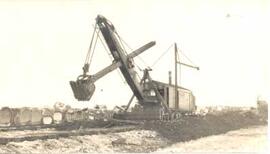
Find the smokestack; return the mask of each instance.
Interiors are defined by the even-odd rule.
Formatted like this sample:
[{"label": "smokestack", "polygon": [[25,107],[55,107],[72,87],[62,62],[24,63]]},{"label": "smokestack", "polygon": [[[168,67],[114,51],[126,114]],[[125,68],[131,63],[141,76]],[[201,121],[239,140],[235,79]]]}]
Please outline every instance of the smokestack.
[{"label": "smokestack", "polygon": [[172,85],[172,75],[171,77],[172,72],[171,71],[167,72],[169,73],[169,85]]}]

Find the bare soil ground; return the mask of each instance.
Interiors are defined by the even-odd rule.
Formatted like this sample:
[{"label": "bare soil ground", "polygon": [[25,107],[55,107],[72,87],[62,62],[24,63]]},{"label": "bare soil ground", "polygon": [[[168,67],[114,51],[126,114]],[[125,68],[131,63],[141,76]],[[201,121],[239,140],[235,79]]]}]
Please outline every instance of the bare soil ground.
[{"label": "bare soil ground", "polygon": [[227,152],[225,153],[232,152],[248,152],[248,153],[252,152],[256,153],[260,152],[267,152],[267,126],[253,126],[253,127],[237,130],[232,131],[228,132],[225,134],[210,136],[202,138],[196,140],[192,140],[187,142],[182,142],[176,143],[163,149],[156,150],[158,151],[156,152],[168,153],[191,152]]},{"label": "bare soil ground", "polygon": [[[206,151],[215,151],[221,147],[226,147],[225,143],[232,142],[232,144],[227,144],[228,149],[224,148],[226,152],[243,150],[244,153],[245,151],[253,152],[258,150],[256,148],[245,150],[245,145],[249,146],[257,143],[265,142],[267,119],[266,119],[252,111],[229,111],[225,112],[219,112],[208,114],[204,116],[183,116],[180,120],[163,122],[159,121],[155,121],[145,122],[135,130],[123,132],[104,134],[77,136],[73,136],[64,138],[41,140],[18,142],[11,142],[5,145],[0,145],[0,153],[75,153],[104,152],[153,152],[157,151],[164,152],[183,152],[188,151],[185,149],[193,149],[189,152],[198,151],[202,147],[209,145],[208,147],[217,147]],[[172,148],[179,150],[171,150]],[[235,131],[240,129],[240,132]]]}]

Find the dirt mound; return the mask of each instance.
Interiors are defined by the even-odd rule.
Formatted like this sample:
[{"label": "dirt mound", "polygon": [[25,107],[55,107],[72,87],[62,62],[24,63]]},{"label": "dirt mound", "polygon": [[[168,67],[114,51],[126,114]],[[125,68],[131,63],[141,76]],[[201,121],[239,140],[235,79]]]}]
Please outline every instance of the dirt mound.
[{"label": "dirt mound", "polygon": [[227,112],[223,112],[212,114],[208,114],[204,116],[185,116],[179,120],[175,121],[157,121],[145,122],[142,129],[151,130],[157,131],[161,136],[167,139],[173,143],[177,142],[186,141],[192,140],[207,136],[221,134],[225,133],[232,130],[236,130],[241,128],[245,128],[249,126],[258,125],[264,125],[268,123],[263,119],[253,111],[229,111]]},{"label": "dirt mound", "polygon": [[251,126],[253,127],[236,130],[230,131],[224,134],[210,136],[198,139],[185,142],[179,142],[164,148],[161,148],[156,151],[158,153],[214,153],[267,153],[268,146],[267,131],[267,126]]}]

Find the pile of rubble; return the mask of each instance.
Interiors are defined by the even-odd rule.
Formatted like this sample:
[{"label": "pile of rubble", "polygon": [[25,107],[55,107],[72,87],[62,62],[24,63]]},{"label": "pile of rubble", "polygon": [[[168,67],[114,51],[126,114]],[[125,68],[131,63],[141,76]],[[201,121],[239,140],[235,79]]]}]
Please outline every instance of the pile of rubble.
[{"label": "pile of rubble", "polygon": [[195,115],[204,116],[208,114],[218,114],[227,112],[236,111],[240,111],[238,112],[245,111],[250,111],[257,112],[257,109],[254,107],[240,107],[224,106],[206,106],[204,107],[198,107],[196,111],[195,110]]}]

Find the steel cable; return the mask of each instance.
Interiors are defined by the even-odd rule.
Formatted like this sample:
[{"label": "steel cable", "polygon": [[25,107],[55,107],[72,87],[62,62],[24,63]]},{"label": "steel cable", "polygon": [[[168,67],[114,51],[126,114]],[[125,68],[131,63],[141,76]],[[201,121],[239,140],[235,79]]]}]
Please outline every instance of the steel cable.
[{"label": "steel cable", "polygon": [[151,68],[155,66],[160,59],[168,53],[169,49],[171,49],[173,45],[172,43],[167,50],[160,55],[162,56],[159,56],[157,60],[151,65]]},{"label": "steel cable", "polygon": [[91,64],[95,50],[98,38],[99,34],[100,31],[98,30],[97,32],[95,29],[94,34],[95,32],[97,36],[95,42],[94,46],[92,50],[92,54],[91,55],[88,63],[89,65],[89,70],[91,65]]},{"label": "steel cable", "polygon": [[[187,57],[183,51],[178,48],[178,52],[179,50],[185,58],[191,63],[196,66],[191,60],[191,59]],[[180,60],[180,59],[179,58],[179,60]]]},{"label": "steel cable", "polygon": [[94,30],[91,40],[88,51],[86,56],[85,63],[86,65],[88,63],[91,51],[92,47],[92,45],[94,38],[97,25],[97,22],[94,27]]}]

